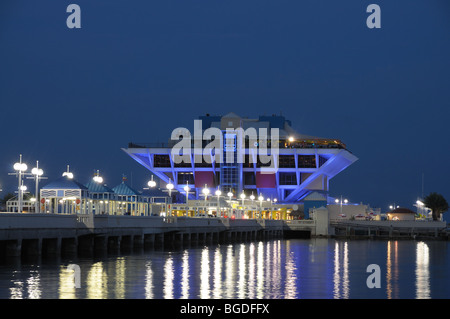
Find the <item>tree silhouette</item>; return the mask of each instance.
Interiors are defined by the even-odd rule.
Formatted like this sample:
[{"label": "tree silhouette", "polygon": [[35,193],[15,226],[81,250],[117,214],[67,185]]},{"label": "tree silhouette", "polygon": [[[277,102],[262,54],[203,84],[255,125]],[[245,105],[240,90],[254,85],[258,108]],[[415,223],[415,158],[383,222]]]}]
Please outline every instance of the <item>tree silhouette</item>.
[{"label": "tree silhouette", "polygon": [[433,192],[432,192],[424,198],[424,205],[432,210],[432,214],[433,220],[437,220],[439,219],[441,214],[445,212],[449,209],[449,206],[445,198],[440,194]]}]

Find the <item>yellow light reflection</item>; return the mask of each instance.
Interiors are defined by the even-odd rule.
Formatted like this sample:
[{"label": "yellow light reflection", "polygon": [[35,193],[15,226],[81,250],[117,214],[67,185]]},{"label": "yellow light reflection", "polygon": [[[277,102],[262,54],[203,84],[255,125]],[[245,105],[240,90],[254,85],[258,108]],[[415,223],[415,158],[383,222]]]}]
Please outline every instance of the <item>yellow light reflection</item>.
[{"label": "yellow light reflection", "polygon": [[252,299],[254,299],[255,291],[255,263],[254,256],[255,246],[253,242],[251,242],[249,246],[248,265],[248,294],[247,298]]},{"label": "yellow light reflection", "polygon": [[281,277],[281,266],[280,261],[281,263],[280,241],[276,239],[273,243],[271,251],[271,256],[269,256],[268,262],[272,264],[272,267],[269,278],[270,282],[273,282],[274,284],[272,288],[272,292],[273,298],[279,298],[282,296],[281,287],[282,278]]},{"label": "yellow light reflection", "polygon": [[256,273],[257,281],[257,285],[256,298],[261,300],[264,296],[264,246],[262,241],[261,240],[258,244],[257,257],[257,267],[256,265],[257,271],[256,270],[257,274]]},{"label": "yellow light reflection", "polygon": [[217,299],[222,298],[222,257],[220,247],[217,247],[214,254],[214,281],[213,298]]},{"label": "yellow light reflection", "polygon": [[174,294],[173,287],[174,273],[172,256],[169,256],[166,260],[164,268],[164,277],[163,290],[164,298],[167,299],[173,299],[173,292]]},{"label": "yellow light reflection", "polygon": [[188,299],[189,297],[189,269],[188,256],[189,258],[188,250],[185,250],[183,254],[182,261],[182,275],[181,282],[181,299]]},{"label": "yellow light reflection", "polygon": [[234,247],[230,244],[227,248],[226,259],[226,263],[225,267],[226,277],[225,281],[226,283],[226,291],[227,293],[226,298],[230,298],[228,299],[234,298],[234,294],[233,294],[235,286],[235,281],[236,269],[233,256],[233,251]]},{"label": "yellow light reflection", "polygon": [[70,269],[69,270],[67,266],[61,266],[61,269],[59,277],[59,298],[62,299],[72,299],[76,298],[76,290],[74,276],[74,271]]},{"label": "yellow light reflection", "polygon": [[151,268],[151,261],[150,261],[146,263],[146,275],[145,279],[146,283],[145,288],[145,298],[148,299],[153,299],[154,297],[153,288],[154,290],[153,281],[153,272]]},{"label": "yellow light reflection", "polygon": [[209,276],[210,272],[209,257],[209,252],[207,247],[205,247],[202,251],[201,260],[200,281],[200,298],[203,299],[209,299],[210,297],[210,293]]},{"label": "yellow light reflection", "polygon": [[429,248],[426,243],[422,242],[418,242],[416,248],[416,268],[415,272],[416,276],[416,299],[430,299],[430,284],[429,261]]},{"label": "yellow light reflection", "polygon": [[14,287],[11,287],[10,289],[11,297],[9,298],[14,299],[23,299],[23,288],[24,284],[23,281],[18,280],[14,280],[16,281],[13,281]]},{"label": "yellow light reflection", "polygon": [[388,299],[398,298],[398,241],[389,241],[387,244],[387,259],[386,263],[387,269],[386,274],[387,288],[386,290]]},{"label": "yellow light reflection", "polygon": [[86,282],[87,288],[87,299],[102,299],[107,298],[107,288],[108,276],[104,271],[102,262],[98,262],[93,264],[89,270]]},{"label": "yellow light reflection", "polygon": [[114,288],[115,294],[115,298],[120,299],[124,299],[125,297],[125,280],[126,270],[125,259],[126,258],[122,257],[116,260],[115,267],[115,290]]},{"label": "yellow light reflection", "polygon": [[245,244],[241,244],[240,246],[239,244],[239,261],[238,259],[239,266],[239,270],[238,291],[238,298],[240,299],[244,299],[245,297],[245,287],[247,283],[246,279],[245,254],[245,248],[246,248]]},{"label": "yellow light reflection", "polygon": [[40,281],[40,275],[38,271],[36,271],[32,273],[32,274],[27,280],[28,299],[39,299],[41,298]]}]

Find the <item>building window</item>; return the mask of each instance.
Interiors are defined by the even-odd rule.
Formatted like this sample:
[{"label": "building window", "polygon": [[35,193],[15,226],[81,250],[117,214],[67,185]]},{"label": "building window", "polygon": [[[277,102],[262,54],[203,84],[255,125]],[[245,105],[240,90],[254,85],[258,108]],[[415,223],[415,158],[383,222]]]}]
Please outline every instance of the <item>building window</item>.
[{"label": "building window", "polygon": [[254,173],[252,172],[244,172],[244,184],[247,185],[256,185],[256,177]]},{"label": "building window", "polygon": [[325,163],[328,159],[324,157],[319,155],[319,167],[320,167],[325,164]]},{"label": "building window", "polygon": [[295,168],[295,159],[294,155],[279,155],[279,168]]},{"label": "building window", "polygon": [[299,155],[298,158],[298,167],[301,168],[316,168],[316,164],[315,155]]},{"label": "building window", "polygon": [[157,154],[155,154],[154,157],[154,167],[171,167],[169,155]]},{"label": "building window", "polygon": [[[264,163],[262,162],[260,156],[262,155],[258,155],[257,158],[257,168],[266,167],[272,167],[270,166],[274,163],[273,160],[273,156],[269,155],[264,155],[264,156],[263,160],[268,163]],[[267,159],[268,156],[270,156],[271,157]]]},{"label": "building window", "polygon": [[192,172],[178,172],[178,179],[177,183],[180,185],[187,184],[194,184],[194,177]]},{"label": "building window", "polygon": [[254,167],[252,156],[248,155],[250,154],[246,154],[245,153],[244,158],[243,168],[252,168]]},{"label": "building window", "polygon": [[185,167],[190,168],[192,167],[190,156],[187,163],[183,159],[183,161],[179,163],[176,163],[174,160],[174,167],[177,168],[187,168]]},{"label": "building window", "polygon": [[297,180],[296,173],[284,173],[280,172],[279,175],[279,184],[282,185],[297,185]]},{"label": "building window", "polygon": [[194,162],[194,166],[197,168],[212,168],[212,162],[210,163],[207,162],[202,155],[195,155]]}]

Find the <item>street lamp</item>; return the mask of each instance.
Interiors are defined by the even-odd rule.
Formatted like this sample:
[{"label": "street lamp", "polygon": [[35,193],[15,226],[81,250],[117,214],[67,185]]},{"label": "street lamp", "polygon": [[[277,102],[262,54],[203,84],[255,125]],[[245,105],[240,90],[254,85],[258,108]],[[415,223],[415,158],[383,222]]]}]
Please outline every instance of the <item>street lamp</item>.
[{"label": "street lamp", "polygon": [[[246,196],[244,192],[242,192],[242,195],[241,193],[240,197],[242,200],[242,211],[243,213],[244,211],[244,207],[245,201],[244,203]],[[242,218],[242,213],[241,214],[240,218],[241,216]]]},{"label": "street lamp", "polygon": [[153,178],[153,174],[151,177],[151,180],[146,184],[151,188],[152,188],[156,186],[156,183]]},{"label": "street lamp", "polygon": [[27,175],[26,171],[28,168],[26,164],[22,162],[22,154],[20,154],[19,161],[20,162],[15,163],[13,167],[16,172],[14,173],[9,173],[9,175],[16,175],[18,178],[18,212],[22,212],[23,206],[23,188],[25,187],[25,191],[26,190],[26,186],[24,186],[23,185],[23,180],[22,182],[23,175]]},{"label": "street lamp", "polygon": [[202,189],[202,193],[204,197],[205,195],[205,200],[204,204],[205,208],[205,216],[207,213],[206,214],[207,206],[207,196],[208,196],[210,191],[209,190],[207,187],[207,184],[204,185],[206,186]]},{"label": "street lamp", "polygon": [[258,198],[260,202],[260,217],[262,217],[262,203],[264,200],[264,198],[261,194]]},{"label": "street lamp", "polygon": [[343,203],[347,204],[348,202],[348,200],[347,199],[343,199],[341,194],[340,199],[340,200],[336,198],[335,201],[338,204],[340,204],[340,214],[342,214],[342,209]]},{"label": "street lamp", "polygon": [[232,215],[232,205],[231,201],[233,196],[233,194],[231,191],[227,193],[227,194],[229,198],[229,206],[230,204],[229,213],[229,217],[233,216]]},{"label": "street lamp", "polygon": [[63,172],[62,176],[65,176],[70,179],[73,179],[74,176],[72,172],[70,172],[69,167],[69,165],[67,165],[67,168],[66,172]]},{"label": "street lamp", "polygon": [[35,181],[35,199],[36,197],[35,204],[35,212],[38,213],[40,212],[40,208],[39,201],[40,198],[39,193],[39,181],[42,179],[47,179],[47,177],[43,177],[44,171],[40,168],[39,167],[39,161],[36,161],[36,167],[32,168],[31,173],[34,176],[30,177],[27,177],[27,178],[36,180]]},{"label": "street lamp", "polygon": [[191,188],[189,187],[188,182],[186,182],[186,186],[183,187],[185,188],[183,188],[186,194],[186,216],[188,216],[189,209],[188,198]]},{"label": "street lamp", "polygon": [[254,194],[253,196],[253,191],[251,195],[250,194],[250,198],[252,202],[251,208],[252,206],[251,210],[252,208],[252,212],[251,215],[253,219],[253,202],[255,198]]},{"label": "street lamp", "polygon": [[[166,186],[166,187],[168,191],[170,200],[172,199],[172,195],[171,194],[174,188],[174,185],[172,183],[170,178],[169,177],[169,182]],[[169,216],[172,216],[172,211],[171,202],[169,205]]]},{"label": "street lamp", "polygon": [[93,179],[95,182],[100,184],[103,183],[103,178],[100,176],[99,171],[98,169],[95,175],[94,175]]},{"label": "street lamp", "polygon": [[220,201],[220,197],[222,193],[220,190],[221,189],[217,189],[215,192],[216,197],[217,195],[217,200],[218,212],[219,216],[221,216]]}]

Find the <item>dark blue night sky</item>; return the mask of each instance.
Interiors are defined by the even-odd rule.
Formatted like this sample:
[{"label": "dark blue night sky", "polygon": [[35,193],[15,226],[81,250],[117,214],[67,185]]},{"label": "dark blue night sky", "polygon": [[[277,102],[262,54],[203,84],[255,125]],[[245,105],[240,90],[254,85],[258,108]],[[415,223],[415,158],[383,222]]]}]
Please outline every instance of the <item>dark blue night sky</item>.
[{"label": "dark blue night sky", "polygon": [[[21,153],[30,168],[38,160],[50,181],[60,176],[69,164],[78,181],[86,183],[98,168],[109,187],[117,186],[125,173],[136,189],[144,187],[151,174],[120,150],[130,142],[165,142],[176,127],[191,127],[195,118],[203,114],[221,115],[231,112],[250,117],[261,115],[282,114],[291,120],[294,128],[304,134],[341,139],[360,160],[330,181],[331,196],[343,196],[354,202],[363,202],[385,210],[392,203],[410,208],[421,194],[423,175],[425,195],[433,191],[443,194],[450,202],[450,188],[446,182],[450,175],[450,151],[448,126],[450,115],[450,4],[447,0],[401,0],[391,1],[341,0],[155,0],[42,0],[38,1],[2,0],[0,4],[0,93],[1,121],[0,184],[4,194],[16,188],[17,178],[8,175]],[[371,2],[381,6],[381,29],[368,29],[366,8]],[[74,2],[81,7],[81,29],[68,29],[66,7]]]}]

